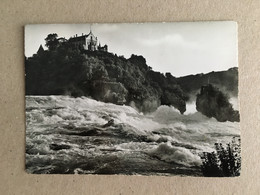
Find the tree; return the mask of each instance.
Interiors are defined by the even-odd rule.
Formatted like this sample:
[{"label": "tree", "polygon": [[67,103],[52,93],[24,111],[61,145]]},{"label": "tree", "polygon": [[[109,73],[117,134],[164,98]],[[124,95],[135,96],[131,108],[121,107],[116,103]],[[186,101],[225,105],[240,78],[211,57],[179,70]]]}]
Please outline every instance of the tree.
[{"label": "tree", "polygon": [[56,49],[59,43],[58,38],[57,40],[58,35],[55,33],[51,34],[49,34],[45,39],[46,43],[45,45],[47,46],[50,51],[52,51]]},{"label": "tree", "polygon": [[108,74],[105,68],[103,67],[105,66],[102,66],[98,67],[98,68],[94,70],[92,79],[97,80],[104,80],[108,79]]}]

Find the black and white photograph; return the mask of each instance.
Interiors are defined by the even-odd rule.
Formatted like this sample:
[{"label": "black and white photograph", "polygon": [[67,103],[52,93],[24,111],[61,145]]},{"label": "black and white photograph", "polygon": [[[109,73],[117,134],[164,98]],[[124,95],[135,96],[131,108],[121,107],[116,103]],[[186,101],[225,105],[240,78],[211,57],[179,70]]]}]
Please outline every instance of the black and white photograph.
[{"label": "black and white photograph", "polygon": [[232,177],[239,176],[241,172],[241,148],[239,120],[238,67],[237,23],[232,21],[206,22],[139,23],[75,24],[30,24],[25,26],[25,58],[26,133],[25,168],[29,174],[82,174],[117,175],[174,176],[217,177]]}]

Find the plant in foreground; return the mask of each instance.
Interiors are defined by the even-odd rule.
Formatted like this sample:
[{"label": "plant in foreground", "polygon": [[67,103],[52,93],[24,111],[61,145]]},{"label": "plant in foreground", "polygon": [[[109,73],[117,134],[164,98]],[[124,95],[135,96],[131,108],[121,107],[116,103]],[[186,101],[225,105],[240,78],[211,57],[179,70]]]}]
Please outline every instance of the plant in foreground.
[{"label": "plant in foreground", "polygon": [[229,177],[238,176],[240,175],[241,165],[241,142],[239,138],[237,138],[233,137],[232,142],[230,143],[225,147],[220,143],[215,143],[215,149],[216,151],[209,153],[210,152],[205,152],[201,155],[202,163],[201,169],[204,176],[211,177]]}]

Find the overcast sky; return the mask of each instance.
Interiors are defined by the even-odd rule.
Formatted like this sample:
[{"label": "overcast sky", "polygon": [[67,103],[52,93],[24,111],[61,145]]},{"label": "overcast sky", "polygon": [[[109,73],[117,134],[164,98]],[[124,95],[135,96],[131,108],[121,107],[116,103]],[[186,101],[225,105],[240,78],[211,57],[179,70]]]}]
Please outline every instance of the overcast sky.
[{"label": "overcast sky", "polygon": [[[109,52],[115,53],[118,55],[124,55],[127,59],[133,54],[142,55],[146,58],[147,64],[153,68],[153,70],[163,72],[170,72],[175,76],[182,76],[190,74],[205,73],[213,71],[227,70],[228,68],[238,66],[237,61],[237,24],[234,22],[187,22],[185,23],[155,23],[133,24],[92,24],[91,28],[94,35],[97,36],[102,45],[107,44]],[[36,53],[41,43],[45,47],[45,39],[49,33],[57,33],[59,37],[69,38],[76,34],[80,35],[89,33],[90,29],[90,24],[56,24],[54,25],[45,24],[41,25],[27,25],[25,29],[25,55],[28,57]]]}]

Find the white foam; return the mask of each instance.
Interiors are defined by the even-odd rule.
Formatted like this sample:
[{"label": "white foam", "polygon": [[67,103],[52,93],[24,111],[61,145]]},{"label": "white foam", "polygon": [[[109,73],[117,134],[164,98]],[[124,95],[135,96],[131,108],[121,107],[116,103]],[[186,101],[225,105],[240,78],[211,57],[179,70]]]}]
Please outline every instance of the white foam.
[{"label": "white foam", "polygon": [[201,165],[201,161],[200,157],[194,154],[189,150],[185,148],[178,147],[172,146],[168,143],[164,143],[162,144],[161,144],[157,147],[147,152],[149,155],[158,157],[159,158],[164,161],[169,162],[173,162],[187,166],[197,166]]},{"label": "white foam", "polygon": [[[27,136],[27,144],[37,145],[37,150],[43,154],[51,152],[46,144],[51,143],[56,140],[51,134],[47,135],[34,135],[37,133],[55,131],[54,126],[72,124],[76,127],[85,127],[89,125],[101,126],[107,123],[109,119],[114,119],[115,125],[121,125],[125,135],[133,135],[134,137],[143,136],[153,144],[147,143],[142,138],[140,142],[131,142],[115,146],[117,149],[121,149],[125,151],[141,150],[148,150],[148,153],[168,162],[174,162],[187,166],[200,165],[198,153],[204,151],[210,151],[214,146],[214,142],[229,142],[231,137],[240,135],[239,127],[239,123],[235,122],[219,122],[213,118],[208,118],[200,113],[194,111],[194,105],[188,105],[187,113],[183,116],[175,108],[167,106],[160,106],[155,112],[144,115],[133,108],[129,106],[121,106],[108,103],[99,102],[86,97],[78,98],[73,98],[66,96],[30,96],[26,98],[26,105],[27,111],[26,116],[27,128],[26,132]],[[90,149],[86,151],[76,146],[74,146],[69,150],[81,155],[97,155],[99,148]],[[103,130],[113,132],[113,128],[108,129]],[[176,143],[178,147],[172,145],[171,143]],[[65,137],[58,137],[64,141]],[[41,139],[46,141],[41,143]],[[191,146],[191,150],[187,145]]]}]

